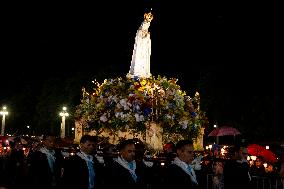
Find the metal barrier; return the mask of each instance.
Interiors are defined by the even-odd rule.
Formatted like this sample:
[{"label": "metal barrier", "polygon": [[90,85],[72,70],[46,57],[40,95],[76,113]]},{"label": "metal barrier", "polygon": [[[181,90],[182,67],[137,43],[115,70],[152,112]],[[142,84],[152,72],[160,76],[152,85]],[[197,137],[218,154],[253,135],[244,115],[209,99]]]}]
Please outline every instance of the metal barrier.
[{"label": "metal barrier", "polygon": [[280,180],[282,179],[278,177],[266,177],[256,176],[252,176],[252,187],[258,189],[284,189],[284,182]]},{"label": "metal barrier", "polygon": [[[253,189],[284,189],[284,181],[282,177],[282,181],[280,177],[268,177],[252,176],[251,184],[250,188]],[[207,174],[207,179],[206,177],[207,182],[206,185],[206,189],[214,189],[213,178],[214,175],[212,174]],[[224,186],[224,189],[226,189],[226,186]]]},{"label": "metal barrier", "polygon": [[[207,176],[206,181],[207,179],[206,189],[210,189],[213,188],[213,176],[215,175],[211,174],[207,174]],[[211,183],[210,185],[208,184]]]}]

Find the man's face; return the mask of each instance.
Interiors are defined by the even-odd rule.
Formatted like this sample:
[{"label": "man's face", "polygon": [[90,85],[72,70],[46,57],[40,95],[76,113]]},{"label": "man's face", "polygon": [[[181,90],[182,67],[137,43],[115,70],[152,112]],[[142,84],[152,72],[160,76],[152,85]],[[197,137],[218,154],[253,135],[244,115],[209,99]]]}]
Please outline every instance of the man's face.
[{"label": "man's face", "polygon": [[125,146],[120,152],[122,158],[129,162],[133,161],[135,158],[135,145],[133,144],[129,144]]},{"label": "man's face", "polygon": [[16,143],[14,148],[18,150],[21,150],[23,147],[22,143],[18,142]]},{"label": "man's face", "polygon": [[193,161],[194,157],[194,152],[193,145],[186,145],[181,149],[177,150],[177,154],[179,158],[180,159],[186,163],[189,164]]},{"label": "man's face", "polygon": [[243,160],[247,160],[248,155],[248,151],[247,148],[243,147],[240,149],[240,153],[239,153],[241,157]]},{"label": "man's face", "polygon": [[91,141],[85,141],[87,142],[83,143],[80,144],[81,150],[82,151],[85,153],[90,155],[91,154],[94,152],[96,146],[95,142]]},{"label": "man's face", "polygon": [[258,167],[262,166],[263,164],[262,160],[259,158],[258,157],[255,161],[255,165]]},{"label": "man's face", "polygon": [[53,136],[47,136],[45,140],[44,141],[44,145],[46,148],[50,150],[54,148],[55,141],[55,137]]}]

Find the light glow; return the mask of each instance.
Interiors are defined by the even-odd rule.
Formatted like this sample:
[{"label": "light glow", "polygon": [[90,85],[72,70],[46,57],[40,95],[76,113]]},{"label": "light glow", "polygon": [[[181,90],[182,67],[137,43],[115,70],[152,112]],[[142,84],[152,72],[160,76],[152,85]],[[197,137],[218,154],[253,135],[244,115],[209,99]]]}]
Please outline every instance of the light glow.
[{"label": "light glow", "polygon": [[4,106],[2,107],[2,111],[0,111],[0,113],[2,116],[7,115],[8,115],[8,111],[6,110],[7,108],[8,107]]}]

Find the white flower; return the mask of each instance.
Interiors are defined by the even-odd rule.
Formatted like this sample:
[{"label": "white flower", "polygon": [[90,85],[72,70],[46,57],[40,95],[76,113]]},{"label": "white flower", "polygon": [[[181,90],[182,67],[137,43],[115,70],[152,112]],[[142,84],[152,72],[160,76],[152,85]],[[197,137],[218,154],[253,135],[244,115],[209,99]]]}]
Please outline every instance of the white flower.
[{"label": "white flower", "polygon": [[124,109],[125,110],[129,110],[129,105],[132,105],[129,103],[127,103],[126,99],[121,99],[119,103],[120,103],[120,104]]},{"label": "white flower", "polygon": [[172,116],[168,114],[166,116],[167,119],[172,120],[174,119],[175,115],[172,115]]},{"label": "white flower", "polygon": [[135,113],[136,122],[139,122],[144,121],[144,116],[142,115],[137,114],[139,113]]},{"label": "white flower", "polygon": [[131,108],[132,106],[133,105],[129,102],[127,102],[128,107],[127,105],[128,111],[130,106]]},{"label": "white flower", "polygon": [[108,120],[105,114],[104,114],[100,117],[100,121],[104,122],[108,121]]},{"label": "white flower", "polygon": [[182,127],[182,129],[186,129],[188,126],[188,120],[181,120],[183,121],[179,121],[179,123]]},{"label": "white flower", "polygon": [[115,115],[116,118],[121,117],[122,117],[123,113],[124,112],[116,112]]},{"label": "white flower", "polygon": [[140,110],[140,106],[138,105],[137,104],[134,108],[135,111],[139,111]]}]

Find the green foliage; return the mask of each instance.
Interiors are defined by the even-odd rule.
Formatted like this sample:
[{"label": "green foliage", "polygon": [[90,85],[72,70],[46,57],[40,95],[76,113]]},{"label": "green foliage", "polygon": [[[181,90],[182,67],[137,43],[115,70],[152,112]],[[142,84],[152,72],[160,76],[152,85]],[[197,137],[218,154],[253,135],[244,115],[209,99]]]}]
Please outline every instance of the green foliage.
[{"label": "green foliage", "polygon": [[179,85],[177,85],[177,79],[173,78],[168,79],[159,75],[156,79],[153,75],[152,77],[145,79],[120,77],[112,79],[105,79],[103,83],[101,83],[94,81],[94,86],[91,91],[87,91],[83,87],[82,94],[81,104],[77,106],[75,118],[83,121],[86,130],[94,129],[99,133],[106,129],[114,131],[131,129],[137,132],[144,131],[146,130],[145,123],[152,121],[160,123],[163,128],[164,135],[175,134],[188,138],[189,137],[195,137],[199,132],[201,126],[207,122],[205,113],[199,110],[199,94],[192,98],[186,95],[186,92],[181,90]]}]

